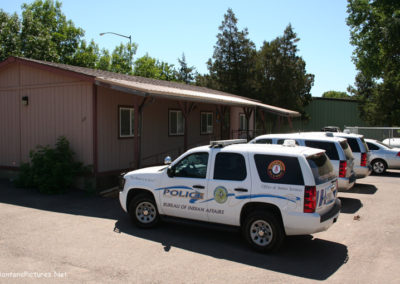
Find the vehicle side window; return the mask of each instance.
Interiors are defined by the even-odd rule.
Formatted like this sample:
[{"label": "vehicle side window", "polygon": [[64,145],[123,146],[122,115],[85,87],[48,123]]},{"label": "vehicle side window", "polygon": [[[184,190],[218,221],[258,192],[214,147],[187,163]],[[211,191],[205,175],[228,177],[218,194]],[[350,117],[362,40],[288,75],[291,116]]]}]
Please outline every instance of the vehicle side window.
[{"label": "vehicle side window", "polygon": [[272,139],[259,139],[255,141],[255,144],[272,144]]},{"label": "vehicle side window", "polygon": [[299,162],[297,157],[289,157],[273,155],[255,154],[254,158],[258,173],[261,181],[267,183],[276,183],[283,184],[300,185],[304,185],[304,181],[302,173]]},{"label": "vehicle side window", "polygon": [[235,153],[218,153],[216,156],[215,162],[214,175],[214,179],[224,180],[228,180],[241,181],[246,179],[247,174],[245,160],[242,154]]},{"label": "vehicle side window", "polygon": [[374,150],[372,151],[376,150],[379,150],[380,148],[374,144],[367,142],[367,143],[369,150]]},{"label": "vehicle side window", "polygon": [[326,155],[332,160],[339,160],[339,157],[335,143],[331,142],[318,141],[306,140],[305,143],[305,145],[309,147],[321,149],[326,150]]},{"label": "vehicle side window", "polygon": [[[277,140],[277,144],[283,145],[285,140],[294,140],[292,139],[289,138],[285,139],[279,139]],[[295,139],[295,144],[298,145],[299,145],[298,141],[296,140]]]},{"label": "vehicle side window", "polygon": [[174,165],[172,169],[174,173],[174,176],[178,177],[197,178],[206,178],[208,159],[208,153],[195,153],[187,156],[180,161]]},{"label": "vehicle side window", "polygon": [[350,147],[352,151],[352,152],[356,152],[358,153],[360,152],[360,148],[358,142],[356,138],[346,138]]}]

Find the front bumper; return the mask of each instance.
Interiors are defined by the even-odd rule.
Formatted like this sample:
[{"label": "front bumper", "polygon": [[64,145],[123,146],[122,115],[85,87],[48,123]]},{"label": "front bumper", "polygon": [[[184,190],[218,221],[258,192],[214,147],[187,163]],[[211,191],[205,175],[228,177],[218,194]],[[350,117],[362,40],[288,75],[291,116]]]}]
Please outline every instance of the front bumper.
[{"label": "front bumper", "polygon": [[318,213],[300,213],[298,212],[288,213],[283,219],[285,225],[285,229],[286,235],[300,235],[311,234],[327,230],[332,224],[336,222],[340,213],[341,203],[340,199],[337,198],[333,207],[327,212],[321,215]]}]

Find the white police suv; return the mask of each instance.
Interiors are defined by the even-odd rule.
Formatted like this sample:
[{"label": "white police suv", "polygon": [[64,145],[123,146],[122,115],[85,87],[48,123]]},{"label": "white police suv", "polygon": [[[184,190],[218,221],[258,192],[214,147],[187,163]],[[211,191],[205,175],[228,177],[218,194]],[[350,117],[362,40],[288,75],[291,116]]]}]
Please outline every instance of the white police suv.
[{"label": "white police suv", "polygon": [[340,201],[337,197],[337,180],[331,163],[323,150],[294,145],[294,141],[288,141],[283,145],[238,144],[246,142],[238,140],[211,141],[211,145],[194,148],[186,152],[169,165],[146,168],[133,171],[124,175],[121,186],[120,201],[122,208],[129,213],[134,224],[144,228],[155,226],[162,216],[167,216],[230,225],[240,227],[247,242],[256,250],[265,251],[278,250],[286,235],[310,234],[326,230],[337,220],[340,209]]}]

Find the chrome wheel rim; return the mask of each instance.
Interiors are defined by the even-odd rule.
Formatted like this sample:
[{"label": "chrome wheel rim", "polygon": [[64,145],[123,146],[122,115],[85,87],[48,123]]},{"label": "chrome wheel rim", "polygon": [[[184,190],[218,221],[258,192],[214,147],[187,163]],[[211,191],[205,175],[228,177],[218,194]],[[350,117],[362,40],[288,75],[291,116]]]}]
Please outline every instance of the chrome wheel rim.
[{"label": "chrome wheel rim", "polygon": [[152,203],[148,202],[142,202],[138,204],[136,208],[136,216],[138,220],[142,223],[146,223],[144,224],[150,223],[155,220],[157,214],[155,206]]},{"label": "chrome wheel rim", "polygon": [[385,169],[385,164],[384,166],[383,162],[378,162],[380,161],[376,162],[375,162],[373,166],[373,169],[375,173],[383,173]]},{"label": "chrome wheel rim", "polygon": [[273,232],[271,227],[269,223],[263,220],[258,220],[253,222],[250,228],[250,234],[252,241],[256,244],[260,246],[266,246],[270,244],[272,240],[273,236]]}]

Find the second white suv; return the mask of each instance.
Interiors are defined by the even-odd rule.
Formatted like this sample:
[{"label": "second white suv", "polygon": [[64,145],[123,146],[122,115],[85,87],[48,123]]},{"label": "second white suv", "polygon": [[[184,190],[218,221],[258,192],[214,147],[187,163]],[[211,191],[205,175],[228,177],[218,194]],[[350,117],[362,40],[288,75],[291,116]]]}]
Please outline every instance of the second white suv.
[{"label": "second white suv", "polygon": [[292,133],[288,134],[272,134],[262,135],[257,137],[248,143],[255,144],[280,144],[284,143],[285,139],[294,139],[298,145],[322,149],[326,151],[326,154],[329,158],[334,166],[335,172],[338,178],[338,186],[339,190],[349,190],[354,186],[356,178],[353,170],[354,160],[351,150],[345,138],[331,137],[327,137],[318,135],[314,135],[310,133]]}]

